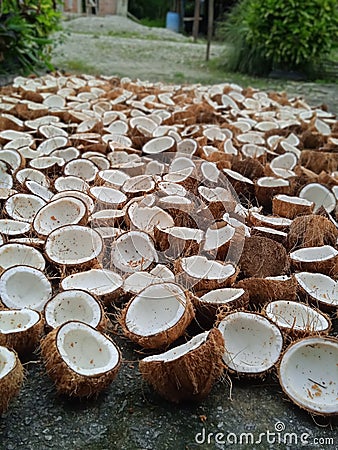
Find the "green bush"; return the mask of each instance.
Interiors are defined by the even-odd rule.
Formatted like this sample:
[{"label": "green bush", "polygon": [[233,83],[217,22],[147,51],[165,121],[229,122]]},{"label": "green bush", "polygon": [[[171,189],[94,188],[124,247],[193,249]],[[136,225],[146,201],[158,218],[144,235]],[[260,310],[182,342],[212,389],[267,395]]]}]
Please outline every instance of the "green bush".
[{"label": "green bush", "polygon": [[7,72],[19,71],[23,73],[27,73],[42,67],[52,68],[50,61],[50,54],[52,47],[55,42],[50,37],[52,33],[58,30],[61,17],[61,13],[56,10],[56,3],[52,0],[3,0],[0,7],[0,53],[1,71]]},{"label": "green bush", "polygon": [[272,69],[293,70],[311,73],[323,60],[330,53],[338,38],[338,15],[337,0],[242,0],[232,10],[223,28],[225,38],[232,46],[229,55],[228,70],[234,70],[255,75],[263,75],[269,73]]}]

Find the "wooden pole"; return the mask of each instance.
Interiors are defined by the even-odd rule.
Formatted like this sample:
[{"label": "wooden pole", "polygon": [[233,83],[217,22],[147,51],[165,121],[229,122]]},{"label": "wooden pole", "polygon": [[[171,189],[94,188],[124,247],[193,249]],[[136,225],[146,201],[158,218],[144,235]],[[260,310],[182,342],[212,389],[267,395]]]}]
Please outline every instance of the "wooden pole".
[{"label": "wooden pole", "polygon": [[192,29],[193,38],[194,42],[196,42],[198,38],[199,29],[200,11],[200,0],[195,0],[194,18],[193,25],[193,31]]},{"label": "wooden pole", "polygon": [[208,9],[208,21],[207,40],[207,44],[206,61],[208,61],[210,56],[210,48],[212,37],[213,31],[214,11],[214,0],[209,0]]}]

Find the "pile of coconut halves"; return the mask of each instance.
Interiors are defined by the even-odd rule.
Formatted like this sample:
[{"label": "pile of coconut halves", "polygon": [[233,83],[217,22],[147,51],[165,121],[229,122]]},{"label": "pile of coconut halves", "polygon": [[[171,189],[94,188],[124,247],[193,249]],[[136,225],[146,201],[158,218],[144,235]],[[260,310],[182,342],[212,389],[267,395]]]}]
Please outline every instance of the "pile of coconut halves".
[{"label": "pile of coconut halves", "polygon": [[337,200],[338,196],[338,121],[324,107],[312,108],[300,98],[289,98],[283,93],[269,93],[228,83],[212,86],[191,85],[187,86],[133,81],[128,78],[64,75],[56,73],[37,78],[18,77],[0,93],[0,415],[22,386],[24,371],[19,358],[38,352],[58,393],[79,397],[92,397],[107,388],[117,375],[124,358],[111,337],[113,326],[147,356],[138,361],[142,377],[162,396],[173,403],[204,399],[225,370],[230,377],[258,379],[274,372],[285,394],[300,407],[316,415],[338,415],[338,338],[334,329],[338,308]]}]

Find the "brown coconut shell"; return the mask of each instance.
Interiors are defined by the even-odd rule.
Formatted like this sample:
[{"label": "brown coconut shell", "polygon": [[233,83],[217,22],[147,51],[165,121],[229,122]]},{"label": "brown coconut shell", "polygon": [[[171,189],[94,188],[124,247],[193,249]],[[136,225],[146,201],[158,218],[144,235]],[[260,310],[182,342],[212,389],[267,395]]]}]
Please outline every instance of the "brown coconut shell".
[{"label": "brown coconut shell", "polygon": [[13,369],[4,377],[0,379],[0,390],[1,394],[0,399],[0,416],[7,410],[10,402],[19,392],[23,382],[24,374],[24,370],[22,365],[18,357],[14,351],[16,358],[16,363]]},{"label": "brown coconut shell", "polygon": [[338,237],[338,230],[330,220],[320,215],[311,214],[299,217],[293,220],[289,230],[287,241],[287,245],[290,250],[295,250],[299,248],[329,245],[335,247]]},{"label": "brown coconut shell", "polygon": [[126,323],[126,318],[129,306],[135,297],[132,298],[122,310],[120,316],[118,317],[118,321],[122,329],[125,336],[142,347],[151,349],[167,347],[178,338],[183,335],[186,329],[195,316],[195,313],[192,301],[193,294],[186,290],[186,306],[183,314],[176,324],[168,329],[153,335],[144,336],[134,333],[127,328]]},{"label": "brown coconut shell", "polygon": [[249,294],[249,304],[253,307],[267,303],[271,301],[283,299],[295,301],[297,298],[297,283],[294,277],[284,280],[280,280],[261,278],[256,278],[252,277],[240,281],[233,286],[236,288],[242,288]]},{"label": "brown coconut shell", "polygon": [[[209,290],[207,291],[232,286],[236,279],[239,272],[239,268],[235,267],[235,271],[233,275],[225,279],[216,279],[196,278],[187,274],[188,273],[184,272],[181,264],[181,260],[180,258],[175,261],[174,266],[174,273],[176,274],[176,278],[179,283],[187,287],[192,286],[195,292],[200,291]],[[218,263],[225,264],[225,263],[221,261],[217,261]]]},{"label": "brown coconut shell", "polygon": [[209,333],[205,342],[195,349],[172,361],[148,361],[141,360],[139,363],[139,369],[144,379],[153,386],[156,392],[169,401],[176,403],[187,401],[199,401],[206,397],[210,392],[213,385],[222,374],[224,369],[222,358],[224,351],[224,341],[220,331],[214,328]]},{"label": "brown coconut shell", "polygon": [[288,255],[283,245],[269,238],[258,236],[252,236],[245,239],[245,241],[239,264],[241,271],[245,277],[252,277],[261,278],[279,276],[288,273],[290,267],[290,263]]},{"label": "brown coconut shell", "polygon": [[237,159],[234,159],[232,165],[231,169],[235,171],[252,180],[255,180],[259,178],[264,176],[264,167],[257,159],[251,158],[245,158],[241,160]]},{"label": "brown coconut shell", "polygon": [[206,330],[212,328],[218,320],[219,314],[221,310],[228,312],[239,309],[246,309],[249,304],[249,295],[246,291],[239,297],[231,301],[223,303],[215,303],[203,301],[200,297],[206,293],[211,291],[201,291],[198,295],[194,297],[193,302],[195,309],[195,320],[199,326],[201,328]]},{"label": "brown coconut shell", "polygon": [[303,150],[301,154],[300,160],[299,162],[301,165],[317,174],[321,173],[323,171],[330,173],[334,172],[338,170],[338,153],[332,152],[320,152],[316,150]]},{"label": "brown coconut shell", "polygon": [[41,337],[44,333],[44,320],[40,312],[39,314],[39,319],[33,326],[26,330],[5,334],[0,332],[0,345],[7,347],[16,351],[20,355],[27,355],[31,354],[36,350],[39,345]]},{"label": "brown coconut shell", "polygon": [[[102,391],[108,387],[117,375],[122,361],[122,357],[118,348],[119,356],[119,362],[113,369],[100,375],[88,376],[81,375],[71,369],[62,358],[56,344],[59,330],[62,326],[47,334],[41,341],[41,354],[48,374],[55,384],[58,393],[80,398],[97,396]],[[105,335],[106,338],[111,341],[109,337]]]},{"label": "brown coconut shell", "polygon": [[272,214],[278,216],[287,218],[292,220],[299,216],[312,214],[314,208],[314,204],[310,205],[303,205],[289,202],[282,200],[275,196],[272,200]]},{"label": "brown coconut shell", "polygon": [[202,241],[200,243],[195,240],[191,239],[183,239],[179,237],[174,236],[166,232],[162,229],[156,226],[154,228],[154,239],[157,247],[160,251],[165,252],[169,256],[189,256],[198,254],[201,246]]}]

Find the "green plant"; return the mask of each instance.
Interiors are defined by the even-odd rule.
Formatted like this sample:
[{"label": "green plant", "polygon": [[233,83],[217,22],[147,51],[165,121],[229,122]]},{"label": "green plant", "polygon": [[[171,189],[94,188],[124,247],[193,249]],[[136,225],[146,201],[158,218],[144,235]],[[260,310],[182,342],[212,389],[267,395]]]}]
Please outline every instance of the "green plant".
[{"label": "green plant", "polygon": [[3,0],[0,9],[0,59],[3,72],[9,72],[18,70],[24,73],[33,72],[36,68],[45,67],[51,69],[50,58],[50,53],[55,41],[49,36],[54,32],[59,30],[59,22],[62,15],[56,9],[56,4],[51,0]]},{"label": "green plant", "polygon": [[233,46],[228,56],[229,60],[228,69],[256,75],[268,74],[271,69],[296,70],[310,73],[318,67],[333,48],[338,39],[338,10],[336,0],[242,0],[232,10],[223,28],[225,39]]}]

